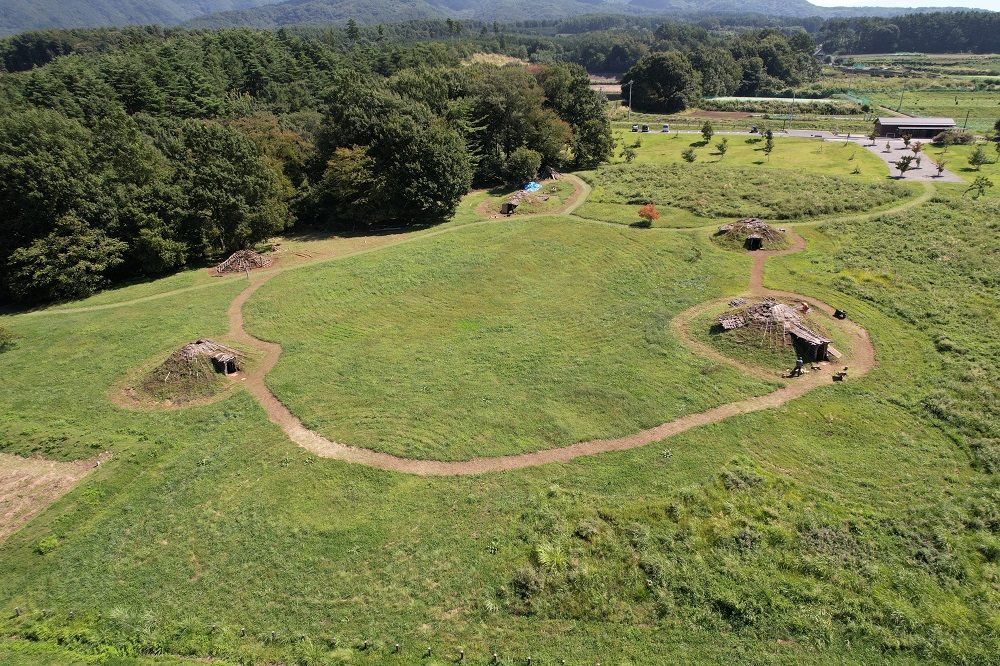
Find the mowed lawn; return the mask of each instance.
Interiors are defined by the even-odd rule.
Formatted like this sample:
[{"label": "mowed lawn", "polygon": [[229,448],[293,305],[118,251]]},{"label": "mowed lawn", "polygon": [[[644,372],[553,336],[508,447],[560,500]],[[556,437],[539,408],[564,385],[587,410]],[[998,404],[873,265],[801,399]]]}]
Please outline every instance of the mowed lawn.
[{"label": "mowed lawn", "polygon": [[[913,663],[917,652],[982,662],[990,619],[981,563],[969,566],[970,583],[960,586],[911,560],[910,529],[931,540],[934,527],[913,521],[913,515],[958,502],[975,479],[964,454],[945,434],[916,418],[903,405],[916,378],[930,382],[938,369],[928,337],[852,297],[839,300],[876,335],[882,367],[863,380],[821,389],[780,409],[732,419],[639,449],[485,477],[422,479],[318,458],[290,443],[243,391],[207,408],[141,415],[113,409],[104,400],[105,387],[119,372],[192,335],[221,333],[228,292],[206,290],[112,311],[3,319],[23,340],[5,356],[4,414],[36,425],[38,432],[81,432],[116,454],[109,463],[0,547],[0,628],[5,636],[34,637],[0,649],[0,662],[71,664],[74,656],[124,655],[118,663],[136,663],[160,653],[247,663],[415,663],[430,646],[434,666],[453,662],[464,649],[470,663],[487,663],[494,651],[507,663],[611,663],[636,666],[672,660],[738,663],[752,653],[772,663]],[[486,246],[504,241],[517,255],[525,252],[517,228],[529,229],[540,266],[519,265],[557,283],[562,279],[554,251],[578,236],[598,261],[650,255],[652,233],[538,220],[466,229]],[[399,248],[385,252],[384,273],[375,272],[373,255],[307,270],[286,286],[307,306],[338,284],[329,277],[376,274],[393,283],[439,281],[447,293],[448,248],[429,242],[427,251],[407,258]],[[715,254],[686,267],[696,248],[683,233],[664,233],[667,282],[678,282],[663,298],[674,307],[704,300],[728,287],[722,271],[701,294],[694,274],[712,273]],[[633,264],[629,279],[614,288],[644,308],[647,287]],[[47,456],[90,456],[88,442],[52,441]],[[814,293],[826,280],[797,279],[782,271],[779,286]],[[814,270],[828,266],[821,252],[793,266]],[[544,284],[524,294],[548,307]],[[594,356],[615,337],[632,338],[622,330],[603,335]],[[958,551],[963,560],[977,558],[974,542]],[[745,263],[734,257],[734,283],[743,278]],[[701,383],[720,392],[719,373]],[[648,386],[638,383],[629,390],[641,400]],[[306,306],[293,312],[299,322],[310,316]],[[52,537],[56,546],[41,552],[39,544]]]},{"label": "mowed lawn", "polygon": [[751,394],[766,392],[770,387],[698,358],[670,336],[668,324],[673,314],[700,301],[746,289],[749,258],[717,249],[703,236],[679,233],[668,235],[589,224],[563,217],[518,222],[505,220],[348,261],[285,273],[264,286],[246,306],[248,327],[255,335],[280,342],[286,351],[267,381],[280,399],[309,426],[335,440],[410,457],[459,459],[543,449],[593,438],[623,435]]},{"label": "mowed lawn", "polygon": [[[889,176],[883,161],[863,148],[854,144],[827,142],[806,138],[786,137],[774,131],[774,148],[769,159],[763,151],[764,139],[758,134],[717,134],[706,144],[700,134],[665,134],[653,132],[647,134],[616,131],[615,136],[618,142],[612,163],[625,162],[620,154],[623,145],[632,145],[638,140],[641,144],[636,150],[635,163],[685,164],[682,152],[693,147],[696,157],[695,163],[718,163],[726,165],[791,170],[801,174],[845,176],[861,182],[882,182]],[[716,146],[724,138],[728,140],[728,149],[723,157]]]}]

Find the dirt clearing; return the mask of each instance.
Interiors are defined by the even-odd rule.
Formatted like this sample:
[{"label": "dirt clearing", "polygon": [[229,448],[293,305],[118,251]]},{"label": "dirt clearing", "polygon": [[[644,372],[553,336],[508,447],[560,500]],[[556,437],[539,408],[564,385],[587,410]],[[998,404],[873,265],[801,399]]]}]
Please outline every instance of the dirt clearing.
[{"label": "dirt clearing", "polygon": [[70,490],[88,474],[111,456],[109,452],[90,459],[71,462],[60,462],[34,458],[26,458],[0,453],[0,543]]}]

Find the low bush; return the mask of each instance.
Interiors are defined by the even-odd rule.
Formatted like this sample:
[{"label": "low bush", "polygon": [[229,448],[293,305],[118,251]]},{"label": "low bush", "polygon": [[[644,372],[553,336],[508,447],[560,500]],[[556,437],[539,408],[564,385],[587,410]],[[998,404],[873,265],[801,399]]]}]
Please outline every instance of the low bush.
[{"label": "low bush", "polygon": [[13,348],[16,343],[17,337],[14,333],[0,325],[0,353]]},{"label": "low bush", "polygon": [[938,145],[964,145],[972,143],[975,139],[974,135],[966,130],[962,129],[954,129],[941,132],[933,137],[932,142]]}]

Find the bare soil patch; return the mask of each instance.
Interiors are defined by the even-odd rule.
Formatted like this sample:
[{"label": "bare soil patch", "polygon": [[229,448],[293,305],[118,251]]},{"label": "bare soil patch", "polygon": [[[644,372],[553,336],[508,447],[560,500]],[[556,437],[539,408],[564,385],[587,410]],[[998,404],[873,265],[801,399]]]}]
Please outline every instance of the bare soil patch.
[{"label": "bare soil patch", "polygon": [[747,119],[753,117],[753,114],[748,112],[728,111],[711,111],[696,109],[688,114],[690,117],[705,118],[728,119]]},{"label": "bare soil patch", "polygon": [[33,458],[26,458],[0,453],[0,543],[70,490],[88,474],[112,456],[106,452],[94,458],[71,462],[62,462]]}]

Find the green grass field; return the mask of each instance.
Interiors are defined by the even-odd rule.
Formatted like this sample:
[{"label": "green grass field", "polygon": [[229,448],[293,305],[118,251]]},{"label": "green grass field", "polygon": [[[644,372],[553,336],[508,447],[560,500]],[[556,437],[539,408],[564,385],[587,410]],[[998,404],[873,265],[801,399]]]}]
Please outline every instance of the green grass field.
[{"label": "green grass field", "polygon": [[[653,224],[668,227],[705,226],[719,220],[753,217],[775,220],[795,220],[810,217],[866,211],[897,203],[912,193],[913,188],[892,182],[866,182],[851,178],[796,174],[786,169],[736,166],[732,164],[667,164],[648,162],[607,166],[585,176],[595,189],[587,201],[577,212],[584,217],[628,224],[638,219],[637,210],[646,203],[655,203],[662,217]],[[861,152],[877,160],[865,150]]]},{"label": "green grass field", "polygon": [[[851,176],[861,182],[882,182],[887,176],[883,162],[854,144],[821,142],[810,139],[787,137],[775,133],[775,147],[769,160],[763,151],[764,140],[758,135],[715,135],[707,145],[699,134],[655,133],[644,134],[618,130],[614,134],[618,145],[613,163],[624,163],[620,154],[623,146],[640,143],[634,163],[684,164],[682,153],[691,147],[696,156],[695,164],[714,163],[735,166],[794,169],[807,176],[820,175]],[[728,148],[724,157],[719,155],[717,145],[723,138],[728,138]],[[853,173],[857,168],[861,173]]]},{"label": "green grass field", "polygon": [[[418,477],[320,458],[291,443],[246,391],[238,390],[214,405],[139,414],[111,406],[107,393],[128,372],[199,336],[225,340],[227,305],[247,282],[192,272],[99,295],[84,303],[118,308],[3,315],[0,323],[20,336],[15,348],[0,355],[0,452],[72,460],[109,450],[115,455],[82,483],[0,545],[0,662],[7,664],[449,664],[466,651],[465,663],[544,664],[845,664],[1000,664],[1000,428],[998,216],[994,196],[973,202],[956,186],[939,186],[932,200],[902,213],[850,214],[795,229],[808,241],[805,252],[768,259],[764,286],[802,293],[845,309],[872,334],[879,365],[867,376],[820,388],[779,408],[740,415],[639,448],[511,472],[465,477]],[[633,229],[560,216],[472,224],[485,192],[465,199],[455,220],[437,229],[338,239],[303,236],[281,240],[289,269],[256,292],[245,308],[250,330],[285,347],[267,382],[307,424],[350,443],[440,459],[542,448],[600,434],[620,433],[768,388],[698,357],[670,334],[670,318],[686,307],[746,289],[750,258],[715,246],[703,230]],[[722,165],[696,161],[719,177],[731,166],[767,171],[805,190],[816,178],[839,176],[860,188],[885,180],[885,168],[867,161],[854,177],[840,146],[779,140],[770,164],[757,165],[752,146],[732,146]],[[676,163],[681,150],[644,137],[634,170]]]},{"label": "green grass field", "polygon": [[670,337],[667,324],[672,315],[698,302],[744,289],[749,261],[717,250],[701,236],[677,234],[667,237],[555,218],[521,223],[505,221],[359,259],[285,274],[266,285],[247,308],[249,329],[260,337],[281,342],[287,352],[268,380],[277,395],[312,428],[333,439],[412,458],[460,459],[541,449],[588,439],[622,435],[753,393],[767,392],[766,386],[699,360]]}]

